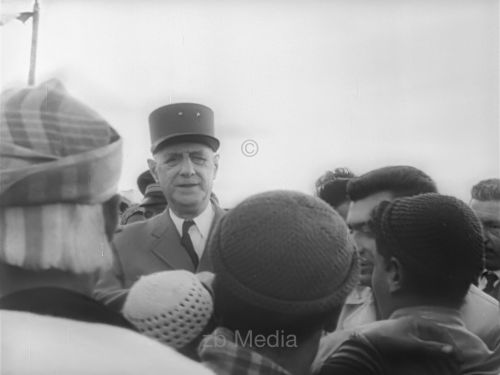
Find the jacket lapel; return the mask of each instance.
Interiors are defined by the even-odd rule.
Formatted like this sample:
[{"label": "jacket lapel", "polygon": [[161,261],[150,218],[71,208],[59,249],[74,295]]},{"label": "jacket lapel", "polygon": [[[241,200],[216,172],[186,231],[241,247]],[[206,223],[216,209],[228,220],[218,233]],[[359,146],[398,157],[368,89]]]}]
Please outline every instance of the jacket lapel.
[{"label": "jacket lapel", "polygon": [[198,267],[196,272],[207,271],[213,271],[213,267],[211,259],[211,255],[209,253],[208,249],[208,245],[210,241],[216,226],[224,215],[225,211],[215,204],[213,205],[215,214],[212,222],[208,237],[205,248],[203,253]]},{"label": "jacket lapel", "polygon": [[194,272],[194,266],[186,251],[180,243],[180,237],[174,224],[171,219],[167,209],[162,213],[154,225],[151,231],[151,235],[153,239],[150,249],[153,254],[156,257],[170,269],[184,269]]}]

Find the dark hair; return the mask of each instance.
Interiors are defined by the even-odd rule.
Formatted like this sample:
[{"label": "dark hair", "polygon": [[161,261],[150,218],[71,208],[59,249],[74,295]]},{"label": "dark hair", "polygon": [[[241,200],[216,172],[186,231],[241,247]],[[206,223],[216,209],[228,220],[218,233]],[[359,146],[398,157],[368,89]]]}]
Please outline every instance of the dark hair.
[{"label": "dark hair", "polygon": [[373,194],[384,191],[389,191],[393,193],[395,197],[412,196],[425,193],[433,193],[437,192],[437,188],[435,182],[426,174],[422,171],[412,166],[389,166],[377,169],[366,173],[356,178],[350,180],[347,186],[347,193],[352,201],[356,201],[367,197]]},{"label": "dark hair", "polygon": [[470,285],[476,281],[483,269],[484,263],[484,246],[480,221],[469,206],[456,198],[433,193],[397,199],[391,202],[385,201],[381,203],[374,209],[370,223],[376,240],[377,251],[384,259],[387,265],[392,256],[402,264],[404,276],[403,282],[406,291],[438,305],[457,307],[461,305]]},{"label": "dark hair", "polygon": [[483,180],[478,183],[472,187],[471,193],[472,199],[481,201],[500,200],[500,179],[496,178],[489,179]]},{"label": "dark hair", "polygon": [[214,291],[214,314],[218,324],[227,328],[234,332],[238,332],[241,336],[245,336],[250,331],[253,337],[257,335],[262,335],[267,336],[279,332],[282,337],[286,338],[292,336],[299,345],[306,339],[318,330],[325,328],[335,317],[339,315],[342,308],[342,304],[332,310],[320,313],[305,315],[299,315],[279,313],[256,306],[244,301],[229,291],[217,282],[217,276],[213,285]]},{"label": "dark hair", "polygon": [[347,194],[347,185],[348,181],[356,176],[347,168],[338,168],[333,171],[327,171],[315,181],[316,194],[319,198],[328,203],[331,207],[335,208],[345,202],[349,201],[349,198]]}]

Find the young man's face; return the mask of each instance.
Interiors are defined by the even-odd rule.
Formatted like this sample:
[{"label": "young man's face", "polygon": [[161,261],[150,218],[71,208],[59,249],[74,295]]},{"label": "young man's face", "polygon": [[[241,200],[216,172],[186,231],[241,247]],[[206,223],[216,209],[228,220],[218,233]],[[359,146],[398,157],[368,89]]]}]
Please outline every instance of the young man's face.
[{"label": "young man's face", "polygon": [[494,271],[500,270],[500,201],[491,200],[489,201],[481,201],[472,199],[470,205],[482,223],[485,239],[485,263],[486,269]]},{"label": "young man's face", "polygon": [[206,207],[209,201],[213,183],[218,167],[218,156],[208,146],[197,143],[181,143],[166,146],[161,148],[154,156],[155,161],[149,160],[151,170],[161,187],[169,206],[178,216],[186,218],[194,217],[200,214]]},{"label": "young man's face", "polygon": [[367,197],[351,203],[347,217],[347,223],[351,230],[356,245],[361,257],[361,271],[360,284],[366,286],[371,286],[371,281],[376,250],[376,245],[374,236],[370,229],[368,224],[372,210],[381,202],[385,200],[393,200],[393,195],[391,192],[386,191],[373,194]]},{"label": "young man's face", "polygon": [[381,319],[387,319],[392,312],[392,300],[390,291],[391,287],[390,277],[391,279],[391,273],[385,260],[377,251],[374,257],[374,266],[371,281],[373,293],[376,297],[377,308]]},{"label": "young man's face", "polygon": [[337,212],[344,220],[344,221],[346,220],[350,205],[350,201],[346,201],[344,202],[343,202],[339,205],[333,208],[337,211]]}]

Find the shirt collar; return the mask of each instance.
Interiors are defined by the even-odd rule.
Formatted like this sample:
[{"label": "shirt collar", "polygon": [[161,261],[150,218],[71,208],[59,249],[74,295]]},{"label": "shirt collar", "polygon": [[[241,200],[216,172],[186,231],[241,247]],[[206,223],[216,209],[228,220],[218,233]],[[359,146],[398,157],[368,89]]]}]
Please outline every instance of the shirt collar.
[{"label": "shirt collar", "polygon": [[349,305],[353,304],[354,305],[364,304],[363,303],[371,301],[373,299],[373,295],[370,287],[363,286],[359,285],[358,284],[348,296],[346,300],[345,304]]},{"label": "shirt collar", "polygon": [[[196,217],[192,219],[201,235],[204,239],[208,237],[213,219],[215,215],[215,212],[213,208],[211,203],[209,202],[206,208],[201,214]],[[180,236],[182,236],[182,225],[186,219],[180,218],[169,208],[169,214]]]},{"label": "shirt collar", "polygon": [[482,277],[485,277],[486,273],[491,273],[495,274],[500,280],[500,270],[493,271],[485,270],[484,271],[482,274]]},{"label": "shirt collar", "polygon": [[395,319],[408,316],[418,317],[435,321],[440,322],[448,322],[453,321],[459,325],[463,325],[462,320],[461,312],[459,310],[445,307],[435,306],[427,306],[415,306],[411,307],[401,308],[397,310],[392,313],[389,319]]}]

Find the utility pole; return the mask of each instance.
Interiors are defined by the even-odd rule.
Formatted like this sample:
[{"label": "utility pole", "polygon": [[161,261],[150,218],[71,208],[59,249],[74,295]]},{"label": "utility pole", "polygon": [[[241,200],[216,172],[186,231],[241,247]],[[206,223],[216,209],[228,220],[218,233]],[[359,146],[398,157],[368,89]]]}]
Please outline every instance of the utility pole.
[{"label": "utility pole", "polygon": [[39,17],[39,5],[38,0],[35,0],[33,8],[32,36],[29,73],[28,85],[33,86],[35,83],[36,64],[37,52],[38,33]]}]

